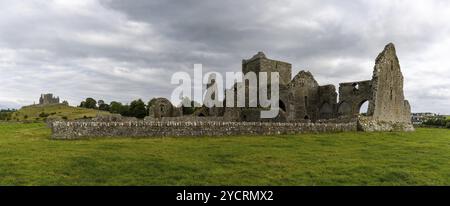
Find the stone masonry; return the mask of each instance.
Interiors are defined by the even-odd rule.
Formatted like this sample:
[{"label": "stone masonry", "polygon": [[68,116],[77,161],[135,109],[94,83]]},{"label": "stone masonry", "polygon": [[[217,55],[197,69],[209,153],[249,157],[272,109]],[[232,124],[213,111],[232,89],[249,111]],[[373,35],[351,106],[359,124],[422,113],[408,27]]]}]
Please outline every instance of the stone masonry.
[{"label": "stone masonry", "polygon": [[[403,77],[394,44],[389,43],[376,59],[372,79],[353,82],[340,83],[338,93],[334,85],[320,85],[309,71],[301,71],[292,78],[292,64],[267,58],[261,51],[249,59],[242,61],[242,73],[255,72],[258,76],[258,72],[278,72],[280,78],[279,103],[280,111],[278,117],[271,119],[261,119],[259,114],[263,108],[251,108],[247,106],[238,108],[218,107],[201,107],[193,115],[183,116],[181,108],[175,106],[168,100],[164,98],[158,98],[151,101],[150,116],[143,120],[115,120],[62,121],[57,121],[49,123],[55,139],[65,139],[80,138],[88,136],[158,136],[245,135],[256,134],[261,135],[284,134],[294,134],[307,132],[366,131],[414,131],[410,118],[410,103],[404,98],[403,87]],[[46,103],[60,101],[44,94],[41,98],[42,103]],[[363,115],[358,113],[364,102],[369,102],[368,111]],[[249,89],[245,83],[236,83],[232,90],[242,87]],[[259,101],[246,96],[246,102]]]},{"label": "stone masonry", "polygon": [[146,120],[130,121],[83,121],[59,121],[51,122],[52,134],[52,139],[78,139],[88,137],[155,137],[170,136],[174,137],[185,136],[218,136],[241,135],[268,135],[291,134],[312,133],[333,132],[356,131],[357,127],[356,122],[340,123],[305,123],[271,122],[235,122],[213,121],[150,121]]},{"label": "stone masonry", "polygon": [[59,104],[60,102],[60,101],[59,97],[54,97],[53,94],[49,93],[50,94],[42,94],[39,100],[39,105],[44,105],[55,104]]},{"label": "stone masonry", "polygon": [[[360,122],[360,129],[364,131],[409,131],[413,130],[410,118],[410,104],[404,97],[403,88],[403,77],[394,44],[389,43],[376,59],[372,79],[353,82],[340,83],[338,93],[334,85],[320,85],[309,71],[301,71],[291,79],[292,71],[292,64],[280,61],[268,59],[264,53],[260,52],[249,59],[242,61],[242,73],[254,72],[257,74],[261,72],[278,72],[280,79],[279,102],[280,112],[278,117],[270,120],[260,118],[260,112],[263,108],[202,108],[201,116],[222,116],[233,121],[258,122],[262,121],[291,122],[307,121],[316,122],[325,119],[330,119],[346,117],[355,117],[359,116],[360,109],[364,102],[369,102],[369,109]],[[236,84],[233,89],[250,86]],[[386,125],[382,127],[370,128],[370,125],[380,125]],[[247,98],[246,102],[257,101],[252,99]],[[394,123],[396,127],[386,127]]]}]

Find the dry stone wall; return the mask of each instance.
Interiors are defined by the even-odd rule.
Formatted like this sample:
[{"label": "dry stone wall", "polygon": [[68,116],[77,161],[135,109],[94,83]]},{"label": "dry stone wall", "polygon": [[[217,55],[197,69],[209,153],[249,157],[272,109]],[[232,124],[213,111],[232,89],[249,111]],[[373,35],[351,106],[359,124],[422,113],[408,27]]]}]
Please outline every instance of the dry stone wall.
[{"label": "dry stone wall", "polygon": [[357,128],[359,131],[372,132],[389,132],[400,131],[411,132],[415,130],[412,124],[407,122],[400,122],[385,120],[379,120],[375,119],[372,117],[360,117],[358,120]]},{"label": "dry stone wall", "polygon": [[355,121],[344,123],[297,123],[275,122],[232,122],[210,121],[194,121],[190,122],[172,121],[140,121],[130,121],[126,122],[116,121],[112,122],[106,121],[58,121],[50,122],[49,125],[52,130],[52,139],[80,139],[90,137],[156,137],[171,136],[175,137],[184,136],[217,136],[250,135],[267,135],[290,134],[329,132],[357,131],[357,122]]}]

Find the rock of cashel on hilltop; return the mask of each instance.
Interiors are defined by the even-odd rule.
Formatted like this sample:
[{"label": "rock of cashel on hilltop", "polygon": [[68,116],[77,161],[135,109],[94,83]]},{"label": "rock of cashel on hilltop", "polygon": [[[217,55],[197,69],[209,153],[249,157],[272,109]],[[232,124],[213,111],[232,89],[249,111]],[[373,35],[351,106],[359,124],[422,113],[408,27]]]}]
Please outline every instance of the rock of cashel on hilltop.
[{"label": "rock of cashel on hilltop", "polygon": [[41,94],[41,96],[39,100],[39,105],[44,105],[55,104],[59,104],[60,102],[60,101],[59,97],[54,97],[53,94],[49,93],[50,94]]}]

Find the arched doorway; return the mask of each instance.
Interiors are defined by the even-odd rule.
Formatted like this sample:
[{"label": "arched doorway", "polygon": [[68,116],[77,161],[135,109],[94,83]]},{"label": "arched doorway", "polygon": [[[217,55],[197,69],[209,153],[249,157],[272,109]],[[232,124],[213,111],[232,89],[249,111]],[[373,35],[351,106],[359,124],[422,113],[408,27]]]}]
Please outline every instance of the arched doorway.
[{"label": "arched doorway", "polygon": [[360,109],[358,111],[360,115],[367,116],[368,111],[369,101],[367,100],[365,100],[360,103],[358,108]]}]

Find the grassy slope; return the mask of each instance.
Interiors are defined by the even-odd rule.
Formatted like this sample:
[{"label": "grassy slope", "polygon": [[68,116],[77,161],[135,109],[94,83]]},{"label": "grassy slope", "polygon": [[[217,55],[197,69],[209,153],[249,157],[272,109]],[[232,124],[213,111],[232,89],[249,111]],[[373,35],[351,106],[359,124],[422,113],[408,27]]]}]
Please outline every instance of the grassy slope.
[{"label": "grassy slope", "polygon": [[144,139],[121,138],[113,139],[91,139],[75,141],[57,141],[49,140],[50,131],[42,124],[0,123],[0,185],[450,185],[450,129],[420,129],[413,133],[350,133],[255,137],[156,138]]},{"label": "grassy slope", "polygon": [[[43,112],[47,114],[52,114],[48,117],[66,117],[69,119],[79,119],[85,117],[83,116],[90,117],[95,117],[99,113],[104,113],[106,112],[101,112],[97,110],[83,108],[67,106],[65,105],[60,104],[56,105],[50,105],[43,107],[37,106],[25,107],[21,109],[13,114],[13,119],[21,121],[27,119],[25,120],[43,120],[44,118],[38,116]],[[28,116],[26,119],[24,116]]]}]

